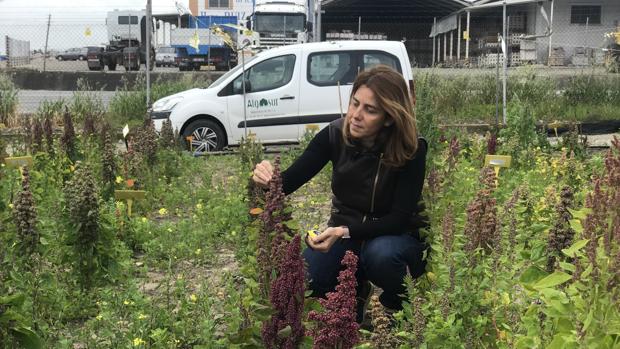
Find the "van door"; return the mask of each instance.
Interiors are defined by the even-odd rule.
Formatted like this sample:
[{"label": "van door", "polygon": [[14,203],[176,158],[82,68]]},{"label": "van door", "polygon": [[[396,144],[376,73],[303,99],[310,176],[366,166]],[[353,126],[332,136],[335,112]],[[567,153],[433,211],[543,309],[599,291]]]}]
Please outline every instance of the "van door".
[{"label": "van door", "polygon": [[301,89],[303,93],[300,102],[301,133],[305,132],[303,124],[318,124],[319,128],[326,126],[329,122],[346,114],[353,83],[359,72],[369,69],[378,64],[382,64],[390,66],[399,72],[403,71],[397,57],[384,51],[376,50],[352,50],[344,51],[306,52],[304,61],[307,65],[302,68],[306,76],[301,79]]},{"label": "van door", "polygon": [[298,128],[300,60],[296,54],[286,54],[267,59],[254,65],[245,72],[246,86],[246,95],[244,104],[242,77],[241,75],[231,82],[223,91],[229,91],[230,95],[226,96],[227,102],[229,124],[234,142],[239,141],[244,134],[244,107],[246,111],[248,133],[256,134],[257,138],[265,143],[297,141],[299,137]]},{"label": "van door", "polygon": [[357,67],[356,56],[353,51],[330,51],[328,52],[304,52],[304,62],[301,91],[303,91],[300,102],[300,133],[305,132],[305,124],[318,124],[321,129],[328,123],[346,114],[352,84],[357,74]]}]

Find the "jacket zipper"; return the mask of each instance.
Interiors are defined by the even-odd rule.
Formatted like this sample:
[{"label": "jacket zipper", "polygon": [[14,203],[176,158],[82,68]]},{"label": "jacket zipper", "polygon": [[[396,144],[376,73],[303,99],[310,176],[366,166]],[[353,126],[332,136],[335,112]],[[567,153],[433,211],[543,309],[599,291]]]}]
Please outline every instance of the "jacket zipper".
[{"label": "jacket zipper", "polygon": [[[380,155],[376,174],[374,179],[373,188],[371,199],[371,204],[370,213],[374,213],[374,206],[376,190],[377,185],[379,177],[381,166],[383,156],[382,152]],[[364,215],[363,217],[362,224],[366,219],[366,215]]]}]

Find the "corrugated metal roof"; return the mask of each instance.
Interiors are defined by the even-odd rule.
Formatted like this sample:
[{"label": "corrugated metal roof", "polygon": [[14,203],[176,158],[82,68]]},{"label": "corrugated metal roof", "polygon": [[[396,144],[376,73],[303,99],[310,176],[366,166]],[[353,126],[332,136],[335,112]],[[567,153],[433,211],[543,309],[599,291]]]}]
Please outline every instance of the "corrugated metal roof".
[{"label": "corrugated metal roof", "polygon": [[322,0],[322,9],[325,10],[327,15],[335,15],[350,16],[354,17],[361,16],[389,18],[391,16],[398,18],[406,17],[413,18],[423,18],[442,17],[463,8],[467,7],[471,4],[464,0],[383,0],[379,1],[375,0]]},{"label": "corrugated metal roof", "polygon": [[[538,2],[542,1],[540,0],[498,0],[490,2],[486,0],[481,0],[466,8],[466,10],[474,10],[492,8],[496,7],[500,7],[504,5],[509,6]],[[542,0],[544,1],[551,1],[549,0]]]}]

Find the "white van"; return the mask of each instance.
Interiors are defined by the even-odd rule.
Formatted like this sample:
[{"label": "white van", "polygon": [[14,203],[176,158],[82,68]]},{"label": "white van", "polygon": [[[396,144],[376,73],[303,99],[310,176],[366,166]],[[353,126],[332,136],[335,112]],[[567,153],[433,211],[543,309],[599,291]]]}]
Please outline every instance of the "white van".
[{"label": "white van", "polygon": [[321,128],[346,113],[353,82],[358,72],[378,64],[388,65],[401,72],[412,89],[413,83],[412,72],[405,46],[399,41],[343,41],[311,43],[279,47],[259,53],[245,62],[245,85],[246,93],[244,97],[240,64],[217,80],[206,89],[193,89],[162,98],[154,103],[150,114],[158,131],[166,118],[171,120],[173,127],[185,138],[192,135],[192,148],[197,152],[220,150],[225,146],[238,144],[245,133],[245,126],[264,144],[288,143],[297,142],[304,133],[306,124],[316,124]]}]

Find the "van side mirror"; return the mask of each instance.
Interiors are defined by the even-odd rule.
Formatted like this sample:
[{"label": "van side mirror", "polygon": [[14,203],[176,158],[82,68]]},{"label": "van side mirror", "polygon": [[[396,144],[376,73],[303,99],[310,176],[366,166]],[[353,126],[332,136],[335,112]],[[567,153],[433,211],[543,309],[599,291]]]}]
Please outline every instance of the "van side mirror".
[{"label": "van side mirror", "polygon": [[[243,92],[243,86],[242,81],[239,80],[234,82],[233,90],[233,94],[242,94]],[[246,93],[252,91],[251,84],[250,80],[246,79],[245,82],[245,87]]]}]

